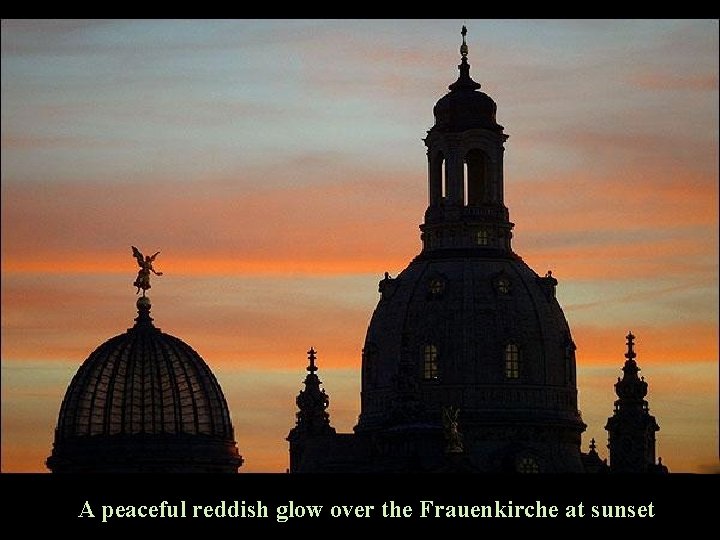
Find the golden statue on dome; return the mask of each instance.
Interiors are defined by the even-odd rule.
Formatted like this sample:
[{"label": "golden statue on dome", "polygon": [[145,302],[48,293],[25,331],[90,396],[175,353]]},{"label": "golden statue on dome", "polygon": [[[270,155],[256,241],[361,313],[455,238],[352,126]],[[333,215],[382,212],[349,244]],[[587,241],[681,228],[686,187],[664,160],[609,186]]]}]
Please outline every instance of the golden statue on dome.
[{"label": "golden statue on dome", "polygon": [[133,255],[137,260],[140,269],[133,285],[137,287],[136,295],[138,294],[142,288],[144,298],[147,290],[151,288],[150,281],[150,274],[151,272],[158,276],[162,276],[163,272],[158,272],[153,268],[152,264],[159,253],[159,251],[151,256],[144,256],[135,246],[131,246]]}]

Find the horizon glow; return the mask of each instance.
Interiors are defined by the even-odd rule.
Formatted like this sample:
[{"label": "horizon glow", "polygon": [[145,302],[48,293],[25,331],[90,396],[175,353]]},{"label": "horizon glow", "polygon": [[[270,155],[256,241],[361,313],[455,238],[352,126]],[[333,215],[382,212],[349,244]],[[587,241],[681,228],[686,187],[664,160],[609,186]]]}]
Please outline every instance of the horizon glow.
[{"label": "horizon glow", "polygon": [[[2,20],[2,471],[43,472],[63,394],[77,368],[96,346],[130,326],[135,315],[133,244],[147,252],[162,251],[154,266],[166,275],[152,280],[153,316],[159,327],[192,345],[216,373],[230,406],[245,472],[284,472],[288,461],[287,433],[294,423],[295,397],[302,385],[308,347],[318,350],[319,374],[331,399],[330,420],[340,433],[351,430],[359,414],[360,352],[383,272],[397,275],[420,250],[418,227],[427,203],[426,155],[421,139],[433,122],[432,107],[457,77],[461,22],[450,20],[252,20],[144,21]],[[471,75],[498,104],[498,120],[510,135],[505,152],[505,201],[514,225],[513,249],[539,274],[551,269],[559,281],[558,294],[577,345],[579,401],[585,423],[583,451],[592,436],[606,458],[604,422],[612,412],[613,385],[623,363],[627,330],[637,335],[638,362],[650,386],[649,405],[659,424],[658,453],[673,473],[718,471],[718,21],[709,20],[533,21],[529,20],[467,21]]]}]

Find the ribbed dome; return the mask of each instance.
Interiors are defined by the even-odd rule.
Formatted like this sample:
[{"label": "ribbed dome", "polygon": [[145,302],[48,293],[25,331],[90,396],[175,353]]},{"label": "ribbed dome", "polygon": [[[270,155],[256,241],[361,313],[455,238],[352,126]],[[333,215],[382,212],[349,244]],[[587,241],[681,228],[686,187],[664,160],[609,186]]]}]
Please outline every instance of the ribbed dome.
[{"label": "ribbed dome", "polygon": [[[133,328],[108,340],[97,348],[81,366],[69,386],[61,406],[52,457],[47,460],[50,468],[61,470],[66,465],[84,467],[92,448],[92,468],[187,471],[192,470],[237,470],[242,461],[237,452],[227,403],[217,380],[207,365],[194,349],[176,337],[164,333],[152,324],[149,299],[143,296],[138,302],[139,315]],[[132,460],[120,458],[130,452]]]}]

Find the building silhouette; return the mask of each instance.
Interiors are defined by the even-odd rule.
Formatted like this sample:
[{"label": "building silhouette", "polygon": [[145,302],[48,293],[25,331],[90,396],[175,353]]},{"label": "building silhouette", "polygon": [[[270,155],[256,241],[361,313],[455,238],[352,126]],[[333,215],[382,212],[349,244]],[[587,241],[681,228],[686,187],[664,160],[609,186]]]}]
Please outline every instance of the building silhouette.
[{"label": "building silhouette", "polygon": [[[599,456],[593,439],[588,453],[581,452],[581,435],[585,428],[577,403],[575,343],[555,293],[558,282],[549,271],[541,277],[511,249],[513,223],[504,202],[503,149],[508,136],[496,118],[496,104],[471,77],[464,26],[459,77],[434,107],[435,122],[424,139],[427,150],[429,203],[421,229],[422,250],[396,278],[386,274],[379,284],[380,299],[369,324],[362,354],[361,412],[353,434],[339,434],[330,426],[329,399],[318,379],[315,351],[311,349],[305,388],[297,398],[297,422],[288,435],[291,472],[366,471],[379,472],[411,471],[544,472],[605,472],[609,467]],[[628,357],[623,381],[617,383],[616,413],[609,421],[611,471],[654,471],[655,419],[647,414],[646,384],[637,379],[635,361]]]},{"label": "building silhouette", "polygon": [[639,368],[635,360],[634,342],[635,336],[630,332],[627,336],[627,344],[626,361],[623,367],[623,378],[619,377],[614,389],[619,399],[615,401],[613,415],[609,418],[605,427],[609,436],[610,472],[630,473],[639,472],[667,472],[666,467],[662,465],[662,460],[655,461],[655,433],[660,429],[654,417],[650,415],[648,402],[644,399],[647,394],[648,386],[643,377],[638,377]]},{"label": "building silhouette", "polygon": [[138,316],[133,327],[101,344],[81,366],[69,385],[61,406],[52,453],[46,464],[52,472],[126,473],[133,472],[236,472],[244,460],[238,453],[227,403],[217,380],[203,359],[188,345],[178,338],[164,333],[154,326],[150,313],[151,305],[149,297],[143,296],[137,300]]},{"label": "building silhouette", "polygon": [[[380,299],[369,324],[362,353],[361,412],[353,433],[337,433],[330,423],[329,398],[318,375],[317,352],[311,347],[304,386],[297,397],[296,425],[288,433],[291,472],[468,472],[543,473],[668,472],[661,462],[655,463],[655,432],[660,429],[645,400],[648,385],[638,374],[633,333],[628,334],[623,377],[614,385],[618,398],[608,424],[610,464],[599,456],[594,438],[587,453],[581,452],[581,436],[585,428],[577,403],[575,344],[556,294],[557,281],[549,271],[541,276],[531,269],[511,247],[513,225],[504,202],[503,147],[508,138],[496,117],[496,104],[471,77],[464,26],[458,78],[434,107],[435,122],[425,137],[428,163],[428,205],[421,228],[422,250],[396,278],[386,274],[379,284]],[[206,363],[189,345],[153,326],[150,299],[145,296],[154,257],[145,258],[134,248],[141,270],[134,285],[144,292],[137,302],[138,316],[133,327],[101,344],[78,369],[61,404],[52,453],[46,463],[51,472],[237,472],[244,460],[238,453],[228,407],[219,383]]]}]

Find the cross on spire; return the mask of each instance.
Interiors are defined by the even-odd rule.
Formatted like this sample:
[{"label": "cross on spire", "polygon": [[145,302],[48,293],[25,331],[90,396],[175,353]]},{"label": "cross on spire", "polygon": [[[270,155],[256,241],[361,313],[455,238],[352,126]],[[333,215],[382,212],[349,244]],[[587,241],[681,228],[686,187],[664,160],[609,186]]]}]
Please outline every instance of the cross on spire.
[{"label": "cross on spire", "polygon": [[464,24],[462,27],[461,33],[462,37],[462,43],[460,49],[461,55],[463,59],[467,57],[468,53],[468,47],[466,41],[467,28]]},{"label": "cross on spire", "polygon": [[646,398],[648,391],[648,383],[638,375],[640,369],[636,363],[635,336],[630,330],[626,336],[627,351],[625,355],[626,359],[622,368],[623,376],[615,385],[615,392],[619,398],[614,402],[614,410],[605,427],[609,436],[608,440],[610,468],[611,472],[663,472],[655,462],[655,432],[660,429],[655,419],[649,412],[649,406]]},{"label": "cross on spire", "polygon": [[312,374],[314,374],[318,369],[315,363],[316,357],[316,352],[312,346],[311,349],[307,352],[308,356],[309,364],[307,368],[307,371]]},{"label": "cross on spire", "polygon": [[458,90],[474,90],[478,89],[482,86],[473,80],[470,76],[469,72],[470,66],[468,62],[468,46],[466,40],[467,28],[463,24],[461,32],[462,38],[462,43],[460,47],[461,58],[461,62],[459,66],[460,75],[457,81],[448,87],[451,91]]},{"label": "cross on spire", "polygon": [[627,341],[627,345],[628,349],[625,355],[626,358],[630,360],[635,358],[636,354],[633,349],[635,336],[633,335],[631,331],[630,330],[626,337]]},{"label": "cross on spire", "polygon": [[321,386],[321,381],[315,372],[319,370],[316,365],[316,350],[312,347],[307,351],[309,364],[307,368],[307,374],[304,381],[304,387],[297,396],[296,401],[298,408],[296,426],[291,430],[288,441],[304,435],[335,434],[335,429],[330,426],[328,410],[329,397]]}]

